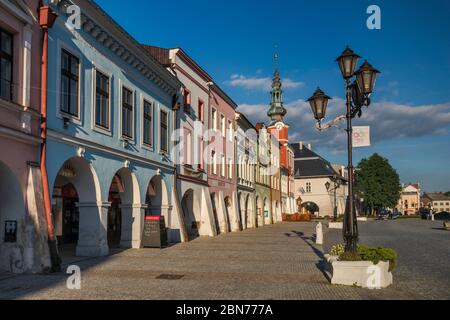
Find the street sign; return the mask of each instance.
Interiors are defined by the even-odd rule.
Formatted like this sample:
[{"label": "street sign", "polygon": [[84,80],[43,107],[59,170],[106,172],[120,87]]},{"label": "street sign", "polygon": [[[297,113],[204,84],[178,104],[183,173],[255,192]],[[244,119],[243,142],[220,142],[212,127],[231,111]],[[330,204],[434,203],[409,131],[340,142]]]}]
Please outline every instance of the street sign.
[{"label": "street sign", "polygon": [[371,146],[370,135],[370,127],[368,126],[363,126],[359,127],[353,127],[353,146],[354,148],[363,147],[367,147]]}]

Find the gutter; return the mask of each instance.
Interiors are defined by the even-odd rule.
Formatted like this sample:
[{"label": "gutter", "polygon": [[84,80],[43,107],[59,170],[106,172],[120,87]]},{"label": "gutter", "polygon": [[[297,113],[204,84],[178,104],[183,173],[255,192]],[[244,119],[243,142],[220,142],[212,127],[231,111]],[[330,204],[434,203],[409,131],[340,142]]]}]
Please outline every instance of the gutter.
[{"label": "gutter", "polygon": [[42,58],[41,65],[41,140],[42,138],[40,161],[40,166],[42,181],[45,214],[48,234],[48,240],[51,262],[51,272],[61,272],[61,260],[58,253],[57,242],[53,223],[48,178],[46,158],[47,146],[47,110],[48,64],[48,31],[53,25],[58,15],[47,6],[41,5],[39,11],[39,22],[43,32]]}]

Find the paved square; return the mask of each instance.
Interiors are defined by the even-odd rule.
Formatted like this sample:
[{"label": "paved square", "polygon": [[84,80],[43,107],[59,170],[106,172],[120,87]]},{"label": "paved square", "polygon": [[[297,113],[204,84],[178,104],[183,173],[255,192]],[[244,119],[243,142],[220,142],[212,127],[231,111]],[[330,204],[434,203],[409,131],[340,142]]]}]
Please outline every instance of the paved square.
[{"label": "paved square", "polygon": [[[1,275],[0,280],[0,299],[192,299],[196,300],[219,299],[295,300],[300,299],[408,299],[427,298],[448,299],[450,290],[449,255],[450,234],[437,229],[440,224],[431,224],[424,221],[407,221],[402,222],[369,222],[361,226],[364,242],[369,244],[373,242],[396,248],[401,256],[398,269],[394,274],[395,286],[386,290],[369,290],[331,285],[323,272],[322,247],[316,247],[311,239],[315,229],[315,223],[282,223],[257,229],[210,238],[201,238],[189,243],[179,244],[164,250],[151,249],[122,251],[106,258],[82,259],[75,263],[82,268],[82,290],[67,290],[66,285],[67,276],[63,273],[52,275],[29,275],[15,276]],[[339,238],[339,232],[327,230],[325,248]]]}]

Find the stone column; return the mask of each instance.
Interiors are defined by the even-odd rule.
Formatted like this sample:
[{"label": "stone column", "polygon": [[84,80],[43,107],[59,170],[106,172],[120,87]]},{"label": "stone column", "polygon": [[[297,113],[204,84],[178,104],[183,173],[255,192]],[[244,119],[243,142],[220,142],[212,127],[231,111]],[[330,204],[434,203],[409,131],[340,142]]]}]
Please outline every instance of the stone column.
[{"label": "stone column", "polygon": [[110,208],[111,204],[107,202],[101,202],[97,203],[93,202],[94,203],[78,203],[80,221],[79,222],[79,238],[76,250],[76,255],[79,256],[92,257],[107,256],[109,253],[107,234],[107,225],[108,209]]},{"label": "stone column", "polygon": [[122,220],[121,231],[121,241],[120,246],[123,248],[134,248],[136,249],[141,248],[141,243],[144,224],[145,212],[147,208],[148,210],[148,205],[142,204],[136,204],[132,205],[120,205],[121,211]]}]

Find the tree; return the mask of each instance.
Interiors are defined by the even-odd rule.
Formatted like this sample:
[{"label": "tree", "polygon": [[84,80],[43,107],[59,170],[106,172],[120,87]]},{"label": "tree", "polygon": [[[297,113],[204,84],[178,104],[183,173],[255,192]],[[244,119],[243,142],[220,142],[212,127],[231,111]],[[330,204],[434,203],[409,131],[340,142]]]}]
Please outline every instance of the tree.
[{"label": "tree", "polygon": [[374,210],[379,210],[383,208],[393,208],[397,205],[400,198],[402,188],[400,182],[400,178],[397,172],[390,164],[388,160],[375,153],[368,159],[362,159],[356,168],[355,187],[356,194],[361,198],[364,199],[364,203],[370,210],[373,215]]},{"label": "tree", "polygon": [[444,194],[448,197],[450,197],[450,191],[449,191]]}]

